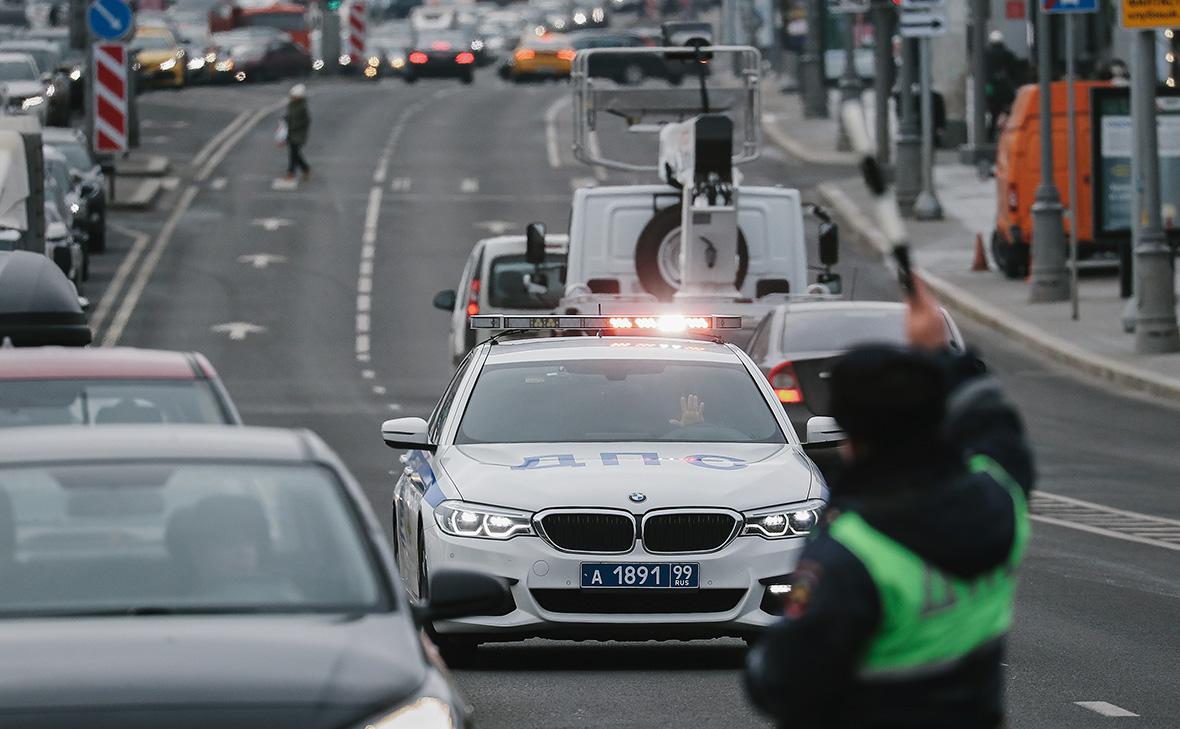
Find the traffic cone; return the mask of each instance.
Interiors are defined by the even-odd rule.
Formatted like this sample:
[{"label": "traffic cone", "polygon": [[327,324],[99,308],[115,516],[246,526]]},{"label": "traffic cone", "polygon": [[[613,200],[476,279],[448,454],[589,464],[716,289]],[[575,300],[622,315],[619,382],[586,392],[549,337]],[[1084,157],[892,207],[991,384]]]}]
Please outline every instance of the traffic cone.
[{"label": "traffic cone", "polygon": [[984,248],[983,237],[981,233],[977,233],[975,240],[975,249],[974,258],[971,269],[972,272],[988,271],[988,266]]}]

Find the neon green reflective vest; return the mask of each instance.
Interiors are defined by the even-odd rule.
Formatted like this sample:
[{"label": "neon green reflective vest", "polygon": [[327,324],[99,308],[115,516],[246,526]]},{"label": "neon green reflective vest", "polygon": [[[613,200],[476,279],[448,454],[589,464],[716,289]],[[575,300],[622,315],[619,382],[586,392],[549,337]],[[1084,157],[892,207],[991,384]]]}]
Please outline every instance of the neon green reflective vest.
[{"label": "neon green reflective vest", "polygon": [[909,549],[868,524],[855,512],[842,513],[831,523],[829,534],[860,559],[877,587],[881,608],[881,623],[860,663],[861,678],[900,678],[930,674],[952,666],[978,648],[1006,633],[1011,623],[1016,569],[1024,554],[1029,537],[1028,507],[1023,490],[999,464],[985,456],[975,456],[968,462],[971,472],[988,474],[1008,491],[1014,503],[1016,523],[1014,543],[1007,562],[993,571],[970,580],[943,573]]}]

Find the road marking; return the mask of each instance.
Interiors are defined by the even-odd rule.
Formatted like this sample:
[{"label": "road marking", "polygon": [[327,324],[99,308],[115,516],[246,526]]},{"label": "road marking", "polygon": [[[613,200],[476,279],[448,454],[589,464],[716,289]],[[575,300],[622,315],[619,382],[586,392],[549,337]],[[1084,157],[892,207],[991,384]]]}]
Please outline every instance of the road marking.
[{"label": "road marking", "polygon": [[374,385],[372,388],[373,393],[379,395],[384,395],[387,391],[385,387],[380,385]]},{"label": "road marking", "polygon": [[357,288],[360,293],[367,294],[371,293],[372,287],[372,282],[370,277],[362,277],[364,276],[358,278]]},{"label": "road marking", "polygon": [[374,370],[370,369],[364,369],[361,373],[362,378],[371,380],[375,378],[376,374]]},{"label": "road marking", "polygon": [[110,312],[131,271],[142,254],[150,238],[148,234],[124,228],[112,223],[110,227],[133,237],[133,243],[128,253],[120,264],[110,284],[91,315],[89,322],[92,331],[97,335],[103,323]]},{"label": "road marking", "polygon": [[266,218],[256,218],[250,224],[258,226],[269,232],[273,232],[290,225],[294,222],[290,219],[271,217]]},{"label": "road marking", "polygon": [[507,203],[530,202],[565,202],[568,206],[570,198],[568,193],[556,194],[479,193],[475,194],[423,193],[407,193],[394,196],[397,201],[401,202],[424,203],[443,203],[500,202]]},{"label": "road marking", "polygon": [[357,296],[357,305],[356,307],[358,312],[369,312],[371,307],[371,297],[365,293]]},{"label": "road marking", "polygon": [[224,128],[213,137],[197,152],[192,161],[193,168],[200,168],[217,147],[227,138],[231,135],[250,117],[253,112],[248,110],[242,112],[236,117]]},{"label": "road marking", "polygon": [[370,191],[365,217],[362,239],[362,244],[375,244],[376,239],[377,225],[383,191],[382,187],[378,186],[373,186]]},{"label": "road marking", "polygon": [[177,189],[181,183],[181,178],[174,176],[168,176],[161,179],[161,188],[167,191],[172,191]]},{"label": "road marking", "polygon": [[387,170],[389,162],[389,158],[386,156],[382,156],[374,173],[373,180],[374,184],[383,184],[386,178]]},{"label": "road marking", "polygon": [[220,146],[207,156],[202,166],[194,161],[194,166],[200,167],[195,177],[196,181],[201,182],[205,181],[233,147],[260,121],[269,114],[285,106],[288,101],[282,100],[255,111],[230,134],[220,141]]},{"label": "road marking", "polygon": [[358,333],[368,333],[370,328],[370,315],[366,313],[358,313],[356,316],[356,329]]},{"label": "road marking", "polygon": [[478,193],[479,189],[479,181],[475,178],[465,178],[461,180],[460,187],[460,192],[465,193]]},{"label": "road marking", "polygon": [[252,265],[255,269],[266,269],[271,263],[282,263],[287,260],[285,256],[273,254],[259,253],[255,254],[246,254],[238,257],[239,262]]},{"label": "road marking", "polygon": [[391,403],[387,405],[391,411],[398,412],[402,411],[402,406],[397,403]]},{"label": "road marking", "polygon": [[226,177],[217,177],[212,180],[209,185],[211,190],[218,191],[223,190],[226,186],[228,181]]},{"label": "road marking", "polygon": [[473,227],[480,229],[486,230],[493,235],[502,235],[509,230],[516,228],[516,224],[508,221],[496,220],[490,220],[473,223]]},{"label": "road marking", "polygon": [[143,142],[148,144],[161,145],[168,143],[171,138],[166,135],[153,135],[142,139]]},{"label": "road marking", "polygon": [[412,187],[412,182],[411,178],[405,177],[395,177],[391,179],[390,188],[391,192],[409,192]]},{"label": "road marking", "polygon": [[560,167],[562,163],[557,128],[557,117],[566,105],[571,102],[571,97],[567,95],[562,95],[548,107],[544,115],[546,131],[546,150],[549,167],[556,169]]},{"label": "road marking", "polygon": [[360,275],[371,277],[373,273],[373,265],[371,259],[363,259],[360,264]]},{"label": "road marking", "polygon": [[361,253],[361,259],[373,259],[375,252],[375,245],[371,243],[362,246]]},{"label": "road marking", "polygon": [[[181,218],[188,209],[200,188],[195,185],[189,185],[182,194],[176,207],[166,220],[150,249],[143,258],[143,264],[136,273],[134,278],[103,339],[102,346],[111,348],[116,344],[124,329],[142,294],[148,280],[154,271],[164,250],[169,243]],[[116,282],[112,281],[112,289]]]},{"label": "road marking", "polygon": [[260,334],[267,331],[266,327],[247,322],[229,322],[212,326],[210,330],[215,333],[220,333],[227,334],[230,340],[239,341],[243,341],[251,334]]},{"label": "road marking", "polygon": [[[356,336],[356,349],[358,356],[363,354],[367,356],[369,351],[370,341],[368,334]],[[368,361],[367,358],[361,361]]]},{"label": "road marking", "polygon": [[1117,539],[1159,547],[1180,552],[1180,520],[1156,516],[1120,509],[1061,495],[1037,491],[1033,493],[1030,504],[1032,513],[1030,518],[1036,521]]},{"label": "road marking", "polygon": [[1092,711],[1106,717],[1138,717],[1139,715],[1135,713],[1104,701],[1079,701],[1074,703],[1078,706]]},{"label": "road marking", "polygon": [[273,178],[271,185],[271,189],[275,191],[294,191],[298,189],[298,179],[293,177],[287,178]]}]

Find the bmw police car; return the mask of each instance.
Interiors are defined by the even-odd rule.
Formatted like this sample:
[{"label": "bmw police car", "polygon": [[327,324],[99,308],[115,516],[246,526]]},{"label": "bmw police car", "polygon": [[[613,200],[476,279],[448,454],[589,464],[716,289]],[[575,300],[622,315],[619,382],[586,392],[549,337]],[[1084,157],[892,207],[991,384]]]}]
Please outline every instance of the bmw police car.
[{"label": "bmw police car", "polygon": [[444,567],[470,569],[501,577],[511,585],[511,601],[494,614],[434,624],[436,643],[455,654],[483,642],[534,637],[640,639],[751,636],[777,618],[805,535],[816,523],[828,493],[821,476],[805,454],[768,381],[740,349],[719,340],[617,335],[625,330],[739,329],[741,317],[551,317],[475,316],[471,326],[495,329],[568,329],[598,335],[487,341],[474,349],[461,364],[429,419],[401,418],[383,423],[383,437],[390,448],[407,449],[393,498],[398,568],[409,593],[420,601],[428,597],[431,574]]}]

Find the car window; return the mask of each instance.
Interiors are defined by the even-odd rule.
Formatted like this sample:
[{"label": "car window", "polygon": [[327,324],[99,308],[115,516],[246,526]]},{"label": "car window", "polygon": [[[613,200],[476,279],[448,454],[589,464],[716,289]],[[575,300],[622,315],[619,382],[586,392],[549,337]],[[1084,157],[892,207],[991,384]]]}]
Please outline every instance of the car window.
[{"label": "car window", "polygon": [[199,380],[112,381],[108,380],[0,380],[0,428],[54,425],[96,425],[138,423],[161,423],[224,424],[226,417],[210,384]]},{"label": "car window", "polygon": [[11,60],[13,61],[0,61],[0,82],[15,81],[30,81],[37,80],[38,76],[36,68],[30,61]]},{"label": "car window", "polygon": [[[698,442],[785,442],[784,436],[763,395],[744,366],[734,364],[645,359],[589,359],[485,365],[467,403],[456,439],[457,444],[489,443],[653,441]],[[682,410],[692,397],[700,401],[702,418],[686,417]],[[646,346],[641,341],[627,346]]]},{"label": "car window", "polygon": [[460,364],[430,418],[428,425],[428,435],[431,442],[437,443],[443,426],[449,414],[458,388],[468,368],[472,358],[469,354]]},{"label": "car window", "polygon": [[562,254],[548,254],[544,263],[538,266],[528,263],[525,255],[499,255],[490,261],[488,282],[488,302],[493,309],[552,309],[558,302],[563,294],[566,275],[566,256]]},{"label": "car window", "polygon": [[340,482],[330,471],[319,466],[202,462],[132,461],[0,468],[0,593],[0,618],[8,614],[175,612],[331,612],[388,609],[389,603],[365,539]]},{"label": "car window", "polygon": [[763,318],[758,326],[749,343],[748,352],[751,358],[756,364],[761,365],[768,355],[771,325],[774,319],[774,314],[769,314]]},{"label": "car window", "polygon": [[51,146],[61,152],[66,158],[71,168],[84,172],[91,170],[95,164],[94,161],[85,145],[78,141],[60,142],[54,141]]},{"label": "car window", "polygon": [[782,347],[785,352],[802,352],[843,351],[862,343],[873,342],[900,344],[906,342],[904,309],[838,309],[823,311],[808,311],[790,312],[783,318]]}]

